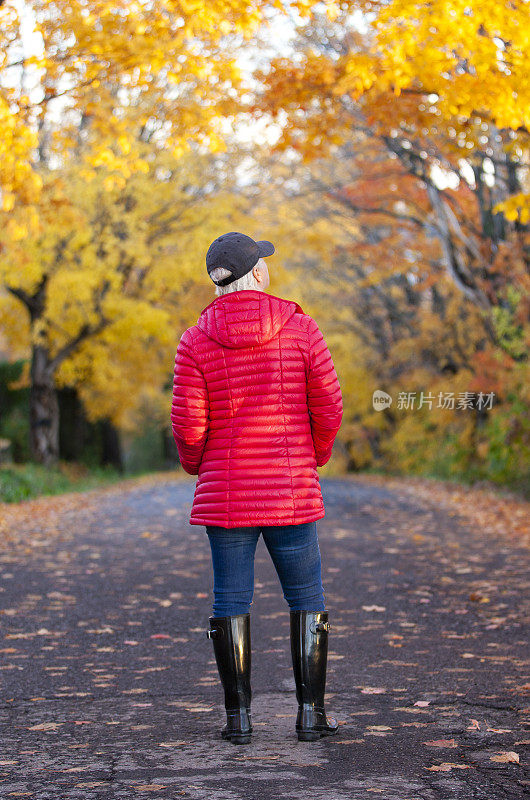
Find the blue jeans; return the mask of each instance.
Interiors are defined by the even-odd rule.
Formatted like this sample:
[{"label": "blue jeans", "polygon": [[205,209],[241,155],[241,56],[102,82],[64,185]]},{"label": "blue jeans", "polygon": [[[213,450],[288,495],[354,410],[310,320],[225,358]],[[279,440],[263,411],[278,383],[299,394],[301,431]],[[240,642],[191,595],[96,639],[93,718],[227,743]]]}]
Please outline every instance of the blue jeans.
[{"label": "blue jeans", "polygon": [[321,561],[316,522],[300,524],[277,526],[254,526],[228,529],[218,526],[206,526],[211,548],[214,577],[214,593],[213,616],[218,617],[248,613],[253,600],[254,590],[254,558],[259,536],[263,533],[264,542],[271,557],[282,586],[284,597],[291,610],[326,611],[321,574]]}]

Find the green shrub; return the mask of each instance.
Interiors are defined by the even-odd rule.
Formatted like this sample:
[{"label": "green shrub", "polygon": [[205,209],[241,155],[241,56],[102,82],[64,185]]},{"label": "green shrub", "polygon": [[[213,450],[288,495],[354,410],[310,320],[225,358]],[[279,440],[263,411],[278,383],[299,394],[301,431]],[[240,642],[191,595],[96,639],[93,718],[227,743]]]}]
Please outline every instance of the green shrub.
[{"label": "green shrub", "polygon": [[90,470],[84,465],[73,462],[61,462],[55,467],[47,467],[32,462],[21,465],[11,464],[0,466],[0,501],[4,502],[13,503],[43,495],[51,495],[74,491],[83,491],[123,479],[124,476],[112,467],[102,467]]}]

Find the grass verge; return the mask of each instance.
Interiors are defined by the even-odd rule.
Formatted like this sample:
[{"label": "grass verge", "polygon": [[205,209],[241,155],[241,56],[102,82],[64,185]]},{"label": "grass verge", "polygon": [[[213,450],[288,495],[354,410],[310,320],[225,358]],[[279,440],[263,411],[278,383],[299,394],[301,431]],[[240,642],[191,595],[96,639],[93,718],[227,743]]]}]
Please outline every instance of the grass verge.
[{"label": "grass verge", "polygon": [[130,477],[136,477],[153,471],[147,470],[129,475],[125,475],[111,466],[95,468],[90,468],[80,463],[59,461],[54,467],[47,467],[35,463],[17,464],[9,464],[0,466],[0,502],[15,503],[45,495],[52,495],[75,491],[84,491],[118,482]]}]

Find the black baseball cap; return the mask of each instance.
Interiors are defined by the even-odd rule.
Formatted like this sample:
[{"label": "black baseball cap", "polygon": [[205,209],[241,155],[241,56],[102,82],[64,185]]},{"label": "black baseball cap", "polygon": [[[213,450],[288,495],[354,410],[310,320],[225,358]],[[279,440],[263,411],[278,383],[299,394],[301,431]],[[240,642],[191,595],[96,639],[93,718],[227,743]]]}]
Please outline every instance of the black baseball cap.
[{"label": "black baseball cap", "polygon": [[213,283],[219,286],[225,286],[244,276],[254,267],[260,258],[272,255],[275,251],[274,245],[269,241],[264,240],[254,241],[251,237],[239,232],[229,232],[219,237],[212,242],[206,254],[206,263],[208,274],[218,267],[223,267],[231,271],[232,275]]}]

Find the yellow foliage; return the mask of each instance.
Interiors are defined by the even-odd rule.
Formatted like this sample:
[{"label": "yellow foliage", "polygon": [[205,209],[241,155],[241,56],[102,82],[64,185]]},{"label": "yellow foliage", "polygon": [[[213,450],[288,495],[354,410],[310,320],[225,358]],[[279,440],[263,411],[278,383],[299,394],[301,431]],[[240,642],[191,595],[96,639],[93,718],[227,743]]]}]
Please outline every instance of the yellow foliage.
[{"label": "yellow foliage", "polygon": [[[195,142],[219,152],[223,147],[218,128],[218,120],[236,106],[229,89],[239,87],[243,78],[235,57],[241,35],[249,41],[261,24],[267,24],[270,8],[287,15],[295,9],[302,18],[309,16],[314,3],[307,0],[257,0],[251,4],[242,0],[168,0],[159,3],[131,2],[124,0],[25,0],[0,5],[0,205],[8,213],[15,204],[30,205],[37,200],[41,181],[34,168],[39,129],[52,134],[47,143],[48,154],[62,163],[77,157],[79,146],[79,118],[84,132],[84,148],[91,148],[85,164],[86,178],[92,170],[103,166],[110,173],[103,186],[110,192],[136,171],[147,173],[148,166],[139,156],[138,131],[146,126],[157,130],[158,141],[177,154],[187,153]],[[16,242],[26,235],[23,224],[16,223],[10,232]],[[19,73],[22,65],[34,84],[30,93]],[[37,52],[19,55],[28,51],[28,40]]]},{"label": "yellow foliage", "polygon": [[29,234],[0,253],[0,276],[6,286],[32,294],[45,282],[44,306],[32,323],[19,300],[10,294],[0,295],[0,323],[10,347],[23,342],[28,356],[32,344],[44,345],[52,359],[59,359],[55,372],[56,386],[76,386],[91,421],[107,416],[118,425],[129,425],[145,389],[160,397],[172,375],[172,364],[181,331],[195,321],[202,298],[190,304],[188,294],[207,281],[204,258],[210,240],[230,224],[227,218],[237,204],[229,193],[200,199],[201,187],[212,179],[215,166],[210,155],[188,156],[177,161],[163,151],[148,165],[148,173],[134,171],[124,183],[109,188],[104,185],[109,176],[104,170],[92,172],[92,181],[86,182],[84,162],[46,175],[38,209],[39,221],[37,233]]},{"label": "yellow foliage", "polygon": [[[336,30],[341,45],[331,55],[328,47],[320,46],[319,53],[307,46],[292,59],[283,57],[273,58],[270,69],[257,70],[256,76],[268,88],[252,109],[257,114],[285,115],[284,134],[275,147],[279,151],[296,141],[296,148],[308,160],[329,150],[331,137],[351,128],[352,116],[341,112],[338,96],[359,102],[364,116],[376,131],[387,136],[392,129],[436,128],[439,133],[446,129],[456,148],[461,150],[480,136],[474,129],[474,124],[483,120],[499,128],[522,132],[517,138],[526,149],[526,132],[530,126],[530,35],[530,4],[526,2],[501,3],[468,0],[448,3],[444,0],[393,0],[383,3],[372,0],[345,0],[330,6],[330,40],[334,39]],[[367,30],[361,35],[352,21],[352,12],[366,11],[363,22]],[[302,32],[303,36],[314,36],[310,23]],[[312,112],[300,115],[300,109]]]},{"label": "yellow foliage", "polygon": [[506,200],[496,204],[493,208],[493,213],[502,213],[508,221],[514,221],[519,220],[520,223],[526,225],[530,220],[530,194],[526,193],[517,193]]}]

